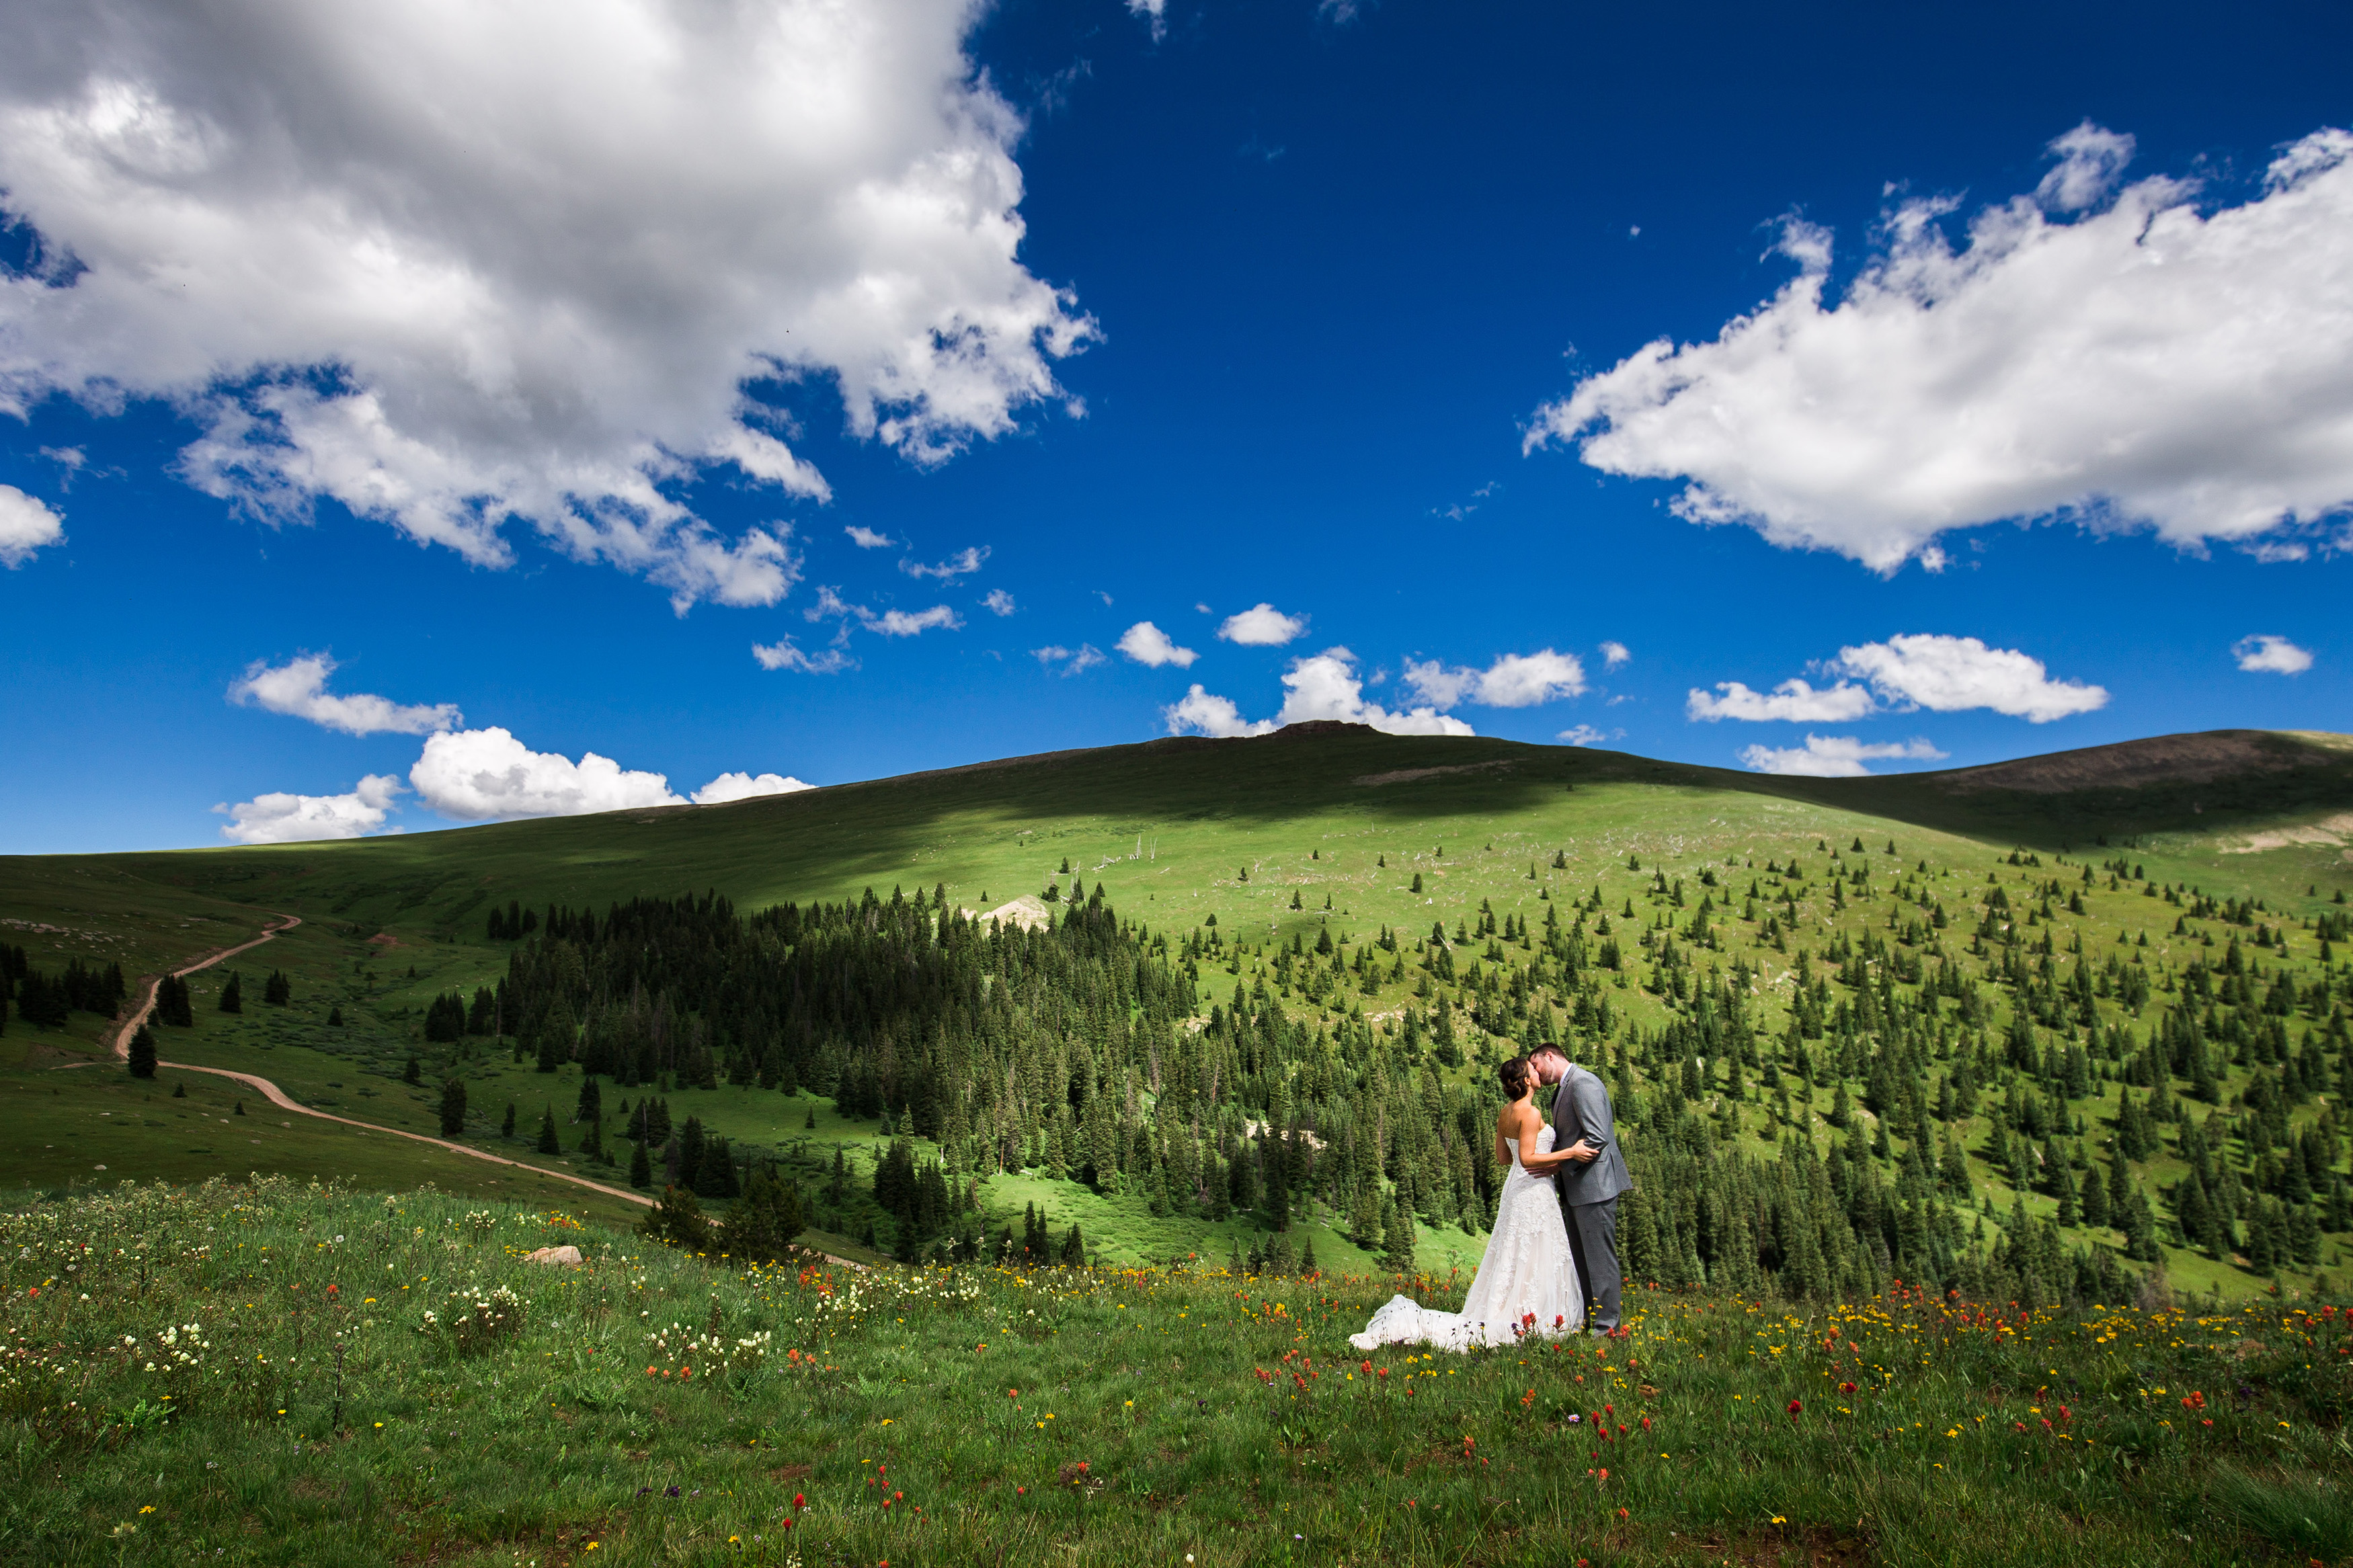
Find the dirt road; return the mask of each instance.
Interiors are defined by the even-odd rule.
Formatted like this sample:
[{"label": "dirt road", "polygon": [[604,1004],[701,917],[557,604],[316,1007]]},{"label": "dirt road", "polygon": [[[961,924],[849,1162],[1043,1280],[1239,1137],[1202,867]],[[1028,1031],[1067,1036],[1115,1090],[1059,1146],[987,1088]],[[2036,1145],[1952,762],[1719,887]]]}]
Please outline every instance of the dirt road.
[{"label": "dirt road", "polygon": [[[649,1207],[653,1201],[645,1194],[507,1158],[456,1142],[328,1113],[299,1104],[270,1080],[253,1074],[192,1064],[159,1061],[158,1068],[220,1077],[249,1087],[281,1110],[431,1145],[491,1163],[516,1168]],[[111,1048],[117,1060],[127,1061],[131,1037],[152,1016],[162,977],[142,976],[139,1003],[116,1030]],[[301,923],[298,916],[281,915],[253,941],[212,952],[172,972],[174,977],[184,977],[273,940],[280,933]]]},{"label": "dirt road", "polygon": [[[650,1208],[654,1200],[640,1193],[497,1155],[457,1142],[335,1115],[301,1105],[266,1078],[234,1070],[159,1060],[159,1069],[209,1074],[248,1086],[283,1110],[361,1130],[418,1142],[487,1163],[525,1171]],[[142,977],[139,1004],[118,1026],[112,1041],[113,1057],[127,1063],[130,1038],[153,1013],[160,984],[160,976]],[[184,977],[264,943],[301,923],[299,916],[280,915],[257,938],[230,948],[216,951],[172,972],[174,977]],[[819,1254],[832,1264],[860,1270],[867,1266],[834,1255]]]}]

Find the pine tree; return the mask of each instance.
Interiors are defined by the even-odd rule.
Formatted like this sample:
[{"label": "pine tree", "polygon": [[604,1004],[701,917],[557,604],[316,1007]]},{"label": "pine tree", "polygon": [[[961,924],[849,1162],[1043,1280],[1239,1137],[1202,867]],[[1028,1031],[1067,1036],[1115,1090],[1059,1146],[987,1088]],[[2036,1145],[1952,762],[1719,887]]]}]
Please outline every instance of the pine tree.
[{"label": "pine tree", "polygon": [[135,1078],[152,1079],[156,1076],[158,1057],[155,1037],[145,1025],[142,1024],[134,1032],[128,1047],[128,1066],[130,1075]]},{"label": "pine tree", "polygon": [[413,1086],[421,1084],[422,1079],[421,1064],[418,1058],[413,1056],[406,1059],[403,1074],[403,1082]]},{"label": "pine tree", "polygon": [[456,1138],[462,1135],[467,1104],[467,1092],[463,1080],[454,1076],[445,1080],[439,1109],[439,1121],[442,1137]]},{"label": "pine tree", "polygon": [[282,972],[273,969],[265,982],[264,1000],[266,1005],[285,1005],[290,1003],[290,981]]},{"label": "pine tree", "polygon": [[630,1185],[642,1191],[651,1185],[651,1165],[646,1144],[641,1139],[634,1144],[628,1176]]},{"label": "pine tree", "polygon": [[231,972],[219,994],[217,1005],[219,1011],[227,1014],[241,1014],[242,1010],[240,978],[235,972]]},{"label": "pine tree", "polygon": [[[693,1193],[676,1186],[666,1187],[641,1224],[643,1233],[663,1243],[699,1254],[708,1250],[711,1239],[708,1222]],[[547,1124],[552,1134],[554,1125],[551,1110]]]},{"label": "pine tree", "polygon": [[517,1108],[512,1100],[507,1104],[500,1131],[501,1137],[512,1139],[514,1133],[517,1113]]},{"label": "pine tree", "polygon": [[1402,1202],[1392,1205],[1384,1239],[1383,1266],[1392,1271],[1408,1274],[1414,1272],[1416,1237],[1409,1206]]},{"label": "pine tree", "polygon": [[2111,1214],[2106,1184],[2095,1167],[2086,1172],[2081,1193],[2082,1219],[2084,1226],[2094,1228],[2105,1228],[2110,1225]]},{"label": "pine tree", "polygon": [[2135,1261],[2155,1263],[2161,1259],[2162,1255],[2158,1243],[2154,1215],[2145,1193],[2136,1184],[2123,1210],[2121,1228],[2126,1236],[2125,1255]]},{"label": "pine tree", "polygon": [[543,1109],[543,1121],[537,1142],[538,1152],[544,1155],[559,1155],[562,1152],[556,1123],[553,1116],[552,1106]]}]

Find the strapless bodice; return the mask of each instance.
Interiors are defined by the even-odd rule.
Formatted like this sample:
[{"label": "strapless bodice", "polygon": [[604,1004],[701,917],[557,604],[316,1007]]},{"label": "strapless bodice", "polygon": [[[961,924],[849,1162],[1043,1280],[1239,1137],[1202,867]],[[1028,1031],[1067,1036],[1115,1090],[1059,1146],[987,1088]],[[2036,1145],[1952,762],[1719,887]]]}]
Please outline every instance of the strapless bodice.
[{"label": "strapless bodice", "polygon": [[[1548,1125],[1541,1129],[1536,1138],[1536,1153],[1551,1153],[1555,1145],[1556,1129]],[[1522,1169],[1520,1142],[1519,1138],[1507,1136],[1505,1142],[1512,1153],[1514,1169]]]}]

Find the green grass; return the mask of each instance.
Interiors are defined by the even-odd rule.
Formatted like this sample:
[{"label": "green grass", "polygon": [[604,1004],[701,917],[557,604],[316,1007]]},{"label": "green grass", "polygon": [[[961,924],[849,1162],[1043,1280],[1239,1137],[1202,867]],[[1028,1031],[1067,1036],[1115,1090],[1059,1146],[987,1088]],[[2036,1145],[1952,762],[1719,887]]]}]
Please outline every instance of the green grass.
[{"label": "green grass", "polygon": [[112,1068],[31,1066],[19,1041],[0,1039],[0,1188],[80,1197],[138,1177],[187,1183],[222,1174],[264,1173],[396,1190],[427,1187],[470,1197],[559,1205],[617,1226],[635,1221],[636,1205],[524,1171],[497,1166],[428,1145],[284,1112],[238,1086],[201,1074],[162,1073],[153,1083],[141,1083]]},{"label": "green grass", "polygon": [[[1345,1346],[1392,1280],[1234,1279],[1219,1271],[725,1269],[516,1205],[435,1194],[391,1200],[282,1182],[254,1188],[135,1189],[0,1217],[1,1537],[12,1560],[52,1563],[517,1564],[766,1563],[2299,1563],[2353,1552],[2341,1423],[2352,1398],[2344,1319],[2268,1302],[2201,1317],[2130,1302],[2033,1314],[1895,1296],[1807,1309],[1635,1292],[1624,1336],[1435,1358]],[[470,1346],[450,1331],[455,1292],[513,1291],[512,1331]],[[520,1254],[554,1241],[582,1244],[591,1261],[577,1272],[525,1266]],[[167,1326],[196,1364],[174,1367]],[[710,1333],[722,1361],[683,1342]]]}]

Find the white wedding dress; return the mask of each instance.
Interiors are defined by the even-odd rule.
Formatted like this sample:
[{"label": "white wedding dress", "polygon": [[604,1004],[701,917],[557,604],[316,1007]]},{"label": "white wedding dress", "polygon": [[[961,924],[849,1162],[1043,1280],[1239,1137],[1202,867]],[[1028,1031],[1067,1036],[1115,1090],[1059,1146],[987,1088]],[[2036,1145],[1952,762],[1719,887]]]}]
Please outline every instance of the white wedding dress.
[{"label": "white wedding dress", "polygon": [[[1428,1344],[1456,1351],[1514,1343],[1516,1327],[1530,1337],[1575,1332],[1583,1326],[1584,1301],[1552,1175],[1531,1173],[1521,1164],[1518,1139],[1507,1139],[1513,1163],[1499,1200],[1494,1229],[1460,1313],[1424,1308],[1404,1295],[1395,1296],[1377,1311],[1365,1331],[1350,1336],[1351,1345],[1366,1352],[1386,1344]],[[1556,1131],[1547,1125],[1538,1133],[1538,1152],[1549,1153]]]}]

